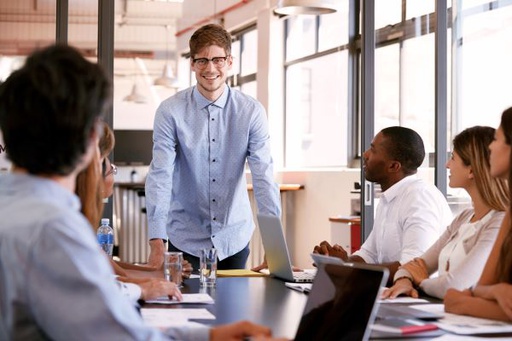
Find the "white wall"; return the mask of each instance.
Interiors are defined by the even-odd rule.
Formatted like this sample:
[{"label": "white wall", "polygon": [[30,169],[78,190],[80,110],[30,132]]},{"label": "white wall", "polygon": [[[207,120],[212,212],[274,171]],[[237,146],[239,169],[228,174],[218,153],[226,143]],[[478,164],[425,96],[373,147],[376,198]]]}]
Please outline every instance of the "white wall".
[{"label": "white wall", "polygon": [[354,182],[360,181],[360,169],[334,169],[330,170],[317,170],[289,171],[278,174],[283,183],[299,183],[304,185],[304,189],[288,196],[286,221],[287,225],[286,235],[293,265],[305,268],[311,268],[311,259],[309,255],[315,245],[324,240],[331,241],[329,216],[350,215],[350,201],[352,197],[351,192]]}]

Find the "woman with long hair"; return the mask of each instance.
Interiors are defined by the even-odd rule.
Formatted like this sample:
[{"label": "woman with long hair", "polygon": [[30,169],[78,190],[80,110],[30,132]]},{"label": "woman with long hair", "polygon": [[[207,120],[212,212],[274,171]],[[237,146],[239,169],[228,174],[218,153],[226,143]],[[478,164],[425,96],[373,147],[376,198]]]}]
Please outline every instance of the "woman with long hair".
[{"label": "woman with long hair", "polygon": [[[446,312],[507,321],[512,321],[512,232],[510,214],[512,208],[510,203],[507,212],[500,229],[498,236],[479,280],[476,285],[462,291],[451,289],[447,291],[444,301]],[[512,155],[511,151],[512,137],[512,108],[507,108],[502,115],[500,125],[495,133],[495,137],[489,148],[491,153],[490,157],[491,171],[492,176],[508,180],[509,192],[512,192]]]},{"label": "woman with long hair", "polygon": [[[394,298],[402,294],[418,297],[418,288],[431,296],[443,298],[449,288],[463,289],[476,282],[480,275],[498,234],[500,225],[504,217],[508,202],[508,188],[505,180],[492,177],[490,167],[490,155],[488,146],[493,141],[495,130],[490,127],[477,126],[463,130],[454,138],[452,154],[446,165],[450,172],[449,185],[453,188],[464,188],[472,199],[472,207],[464,210],[456,217],[443,234],[423,255],[401,266],[394,276],[394,285],[383,292],[382,298]],[[438,271],[438,277],[428,277]]]}]

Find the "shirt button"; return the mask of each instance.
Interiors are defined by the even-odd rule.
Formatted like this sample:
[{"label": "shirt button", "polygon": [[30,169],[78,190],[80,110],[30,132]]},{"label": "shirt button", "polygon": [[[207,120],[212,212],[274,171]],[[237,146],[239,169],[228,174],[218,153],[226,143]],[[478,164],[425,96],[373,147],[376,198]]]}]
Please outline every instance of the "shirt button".
[{"label": "shirt button", "polygon": [[214,121],[216,119],[213,118],[210,120]]},{"label": "shirt button", "polygon": [[212,178],[212,182],[215,182],[217,180],[213,179]]},{"label": "shirt button", "polygon": [[215,235],[213,235],[212,238],[215,238]]},{"label": "shirt button", "polygon": [[213,217],[213,220],[216,221],[216,217]]},{"label": "shirt button", "polygon": [[212,142],[215,142],[215,139],[212,139]]},{"label": "shirt button", "polygon": [[216,202],[216,200],[214,199],[211,201]]},{"label": "shirt button", "polygon": [[216,160],[217,159],[213,159],[212,162],[215,162]]}]

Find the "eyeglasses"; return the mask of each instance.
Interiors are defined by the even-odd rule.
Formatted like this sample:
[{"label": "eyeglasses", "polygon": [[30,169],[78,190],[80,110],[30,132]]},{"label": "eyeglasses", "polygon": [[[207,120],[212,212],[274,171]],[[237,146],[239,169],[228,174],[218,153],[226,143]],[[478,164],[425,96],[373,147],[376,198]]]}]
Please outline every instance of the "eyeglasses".
[{"label": "eyeglasses", "polygon": [[105,178],[112,174],[112,175],[116,175],[118,170],[117,171],[117,166],[112,163],[110,163],[110,168],[109,170],[105,172],[104,176]]},{"label": "eyeglasses", "polygon": [[220,68],[224,67],[229,56],[225,56],[227,57],[214,57],[210,59],[206,58],[198,58],[192,59],[193,63],[200,69],[203,69],[207,67],[208,63],[211,61],[216,68]]}]

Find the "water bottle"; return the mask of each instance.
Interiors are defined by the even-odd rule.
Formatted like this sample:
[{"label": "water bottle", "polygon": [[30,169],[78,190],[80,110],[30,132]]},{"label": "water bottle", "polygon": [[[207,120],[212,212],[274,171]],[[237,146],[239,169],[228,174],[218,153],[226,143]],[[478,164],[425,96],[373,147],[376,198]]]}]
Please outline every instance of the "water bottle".
[{"label": "water bottle", "polygon": [[109,218],[101,218],[101,224],[97,231],[97,236],[98,242],[102,250],[108,255],[112,258],[113,252],[114,236],[112,227],[109,226]]}]

